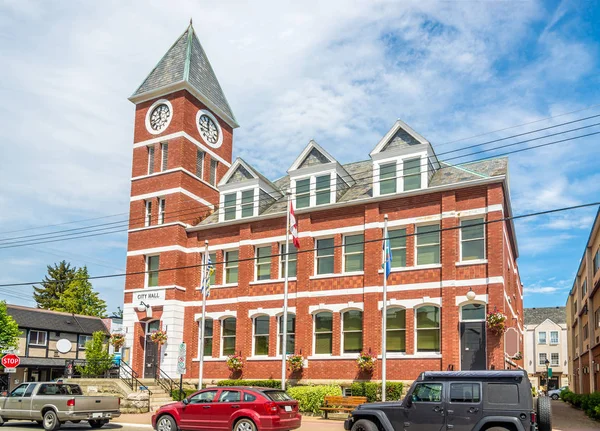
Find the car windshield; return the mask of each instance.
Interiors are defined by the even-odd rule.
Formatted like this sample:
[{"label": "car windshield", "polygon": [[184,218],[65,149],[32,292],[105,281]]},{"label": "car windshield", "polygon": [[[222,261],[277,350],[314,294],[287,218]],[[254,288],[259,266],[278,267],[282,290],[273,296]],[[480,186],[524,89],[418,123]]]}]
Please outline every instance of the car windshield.
[{"label": "car windshield", "polygon": [[265,395],[266,396],[273,401],[287,401],[294,400],[284,391],[268,391],[264,392]]}]

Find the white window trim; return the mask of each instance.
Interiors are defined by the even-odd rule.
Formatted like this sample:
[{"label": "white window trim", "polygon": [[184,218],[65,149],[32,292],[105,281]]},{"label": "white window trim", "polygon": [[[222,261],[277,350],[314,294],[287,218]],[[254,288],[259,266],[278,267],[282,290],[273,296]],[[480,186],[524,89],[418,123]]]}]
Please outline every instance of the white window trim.
[{"label": "white window trim", "polygon": [[[219,222],[231,222],[235,220],[248,219],[258,216],[260,188],[254,185],[252,186],[220,193],[220,208],[223,208],[219,215]],[[243,192],[253,190],[253,212],[251,216],[242,217],[242,196]],[[230,220],[225,220],[225,196],[231,195],[235,195],[235,218]]]},{"label": "white window trim", "polygon": [[[549,345],[558,345],[560,341],[560,335],[559,331],[549,331],[550,335]],[[552,339],[552,334],[555,333],[557,334],[556,341],[557,342],[553,342]]]},{"label": "white window trim", "polygon": [[[281,345],[280,339],[280,335],[282,335],[282,331],[283,329],[281,324],[280,323],[280,319],[282,323],[283,318],[283,314],[279,312],[279,314],[274,317],[276,317],[277,335],[276,348],[276,352],[275,352],[277,357],[281,358],[283,356],[279,352]],[[296,313],[294,312],[290,312],[289,307],[288,309],[288,319],[292,314],[294,317],[295,320],[296,318]],[[291,335],[292,334],[296,335],[296,333],[292,331]]]},{"label": "white window trim", "polygon": [[[148,152],[147,175],[151,175],[155,174],[154,169],[154,159],[156,154],[156,150],[155,145],[149,145],[146,147]],[[150,155],[152,152],[152,158]]]},{"label": "white window trim", "polygon": [[[296,208],[296,190],[298,181],[309,179],[309,206],[298,209],[315,208],[324,207],[328,205],[336,203],[337,187],[337,179],[338,173],[336,169],[328,170],[317,172],[307,175],[299,176],[292,179],[291,184],[292,195],[291,199]],[[316,177],[329,175],[330,179],[330,201],[327,203],[316,205]]]},{"label": "white window trim", "polygon": [[[149,133],[153,135],[157,135],[162,133],[167,130],[173,118],[174,114],[173,107],[170,101],[166,99],[159,99],[153,103],[147,111],[145,118],[145,123],[146,129]],[[166,104],[169,109],[170,114],[165,125],[159,130],[155,130],[151,127],[150,122],[150,118],[152,113],[157,106],[162,104]]]},{"label": "white window trim", "polygon": [[[169,144],[168,142],[164,142],[160,144],[161,152],[161,172],[167,170],[168,166],[168,158]],[[164,150],[166,146],[167,150],[167,156],[166,165],[165,162],[165,155]]]},{"label": "white window trim", "polygon": [[[258,245],[254,247],[254,281],[257,282],[263,282],[272,281],[271,275],[270,275],[268,279],[260,280],[258,278],[259,261],[258,260],[258,252],[259,248],[268,248],[272,250],[272,249],[271,245]],[[269,275],[270,273],[271,274],[272,259],[273,258],[269,257]],[[269,252],[269,256],[273,253],[271,252],[273,251]],[[262,265],[266,265],[266,262],[265,264]]]},{"label": "white window trim", "polygon": [[[28,346],[37,347],[46,347],[48,344],[48,331],[36,330],[30,330],[27,336],[28,337],[27,342]],[[36,332],[38,335],[36,338],[36,344],[30,343],[30,337],[32,332]],[[41,333],[45,333],[45,343],[43,344],[38,344],[39,338],[39,334]]]},{"label": "white window trim", "polygon": [[[486,302],[479,300],[472,300],[474,301],[469,301],[460,305],[459,312],[459,321],[462,322],[481,322],[486,320],[487,312],[487,306]],[[463,319],[463,307],[467,305],[471,305],[472,304],[479,304],[483,306],[484,308],[484,317],[481,319]]]},{"label": "white window trim", "polygon": [[[392,231],[405,230],[405,246],[403,247],[405,254],[405,258],[407,265],[403,266],[399,266],[397,267],[391,266],[391,273],[395,270],[397,271],[401,270],[405,268],[412,268],[408,264],[408,258],[407,260],[408,254],[407,252],[408,248],[408,244],[407,237],[408,239],[407,228],[408,224],[403,226],[394,226],[390,229],[388,229],[388,237],[391,230]],[[391,245],[391,240],[390,242],[390,247],[392,251],[392,258],[394,253],[394,249]],[[403,248],[397,248],[396,248],[397,251]],[[380,273],[383,273],[383,270],[379,270]],[[383,229],[381,234],[383,237]]]},{"label": "white window trim", "polygon": [[149,199],[144,201],[145,205],[144,211],[145,211],[144,223],[145,227],[147,227],[151,226],[152,218],[152,199]]},{"label": "white window trim", "polygon": [[[439,355],[441,354],[442,335],[441,332],[442,327],[441,320],[441,308],[439,305],[431,303],[425,303],[413,308],[414,318],[414,354],[418,356]],[[431,306],[436,307],[439,311],[439,316],[440,322],[438,322],[439,340],[439,346],[440,350],[433,352],[418,352],[418,336],[417,313],[419,308],[425,307],[426,306]],[[422,328],[425,329],[434,329],[432,328]]]},{"label": "white window trim", "polygon": [[[428,173],[428,157],[427,150],[423,152],[419,152],[381,159],[378,160],[373,163],[373,197],[384,196],[392,196],[396,194],[405,192],[404,187],[404,161],[420,158],[421,190],[427,188],[428,175],[423,175]],[[391,163],[396,161],[396,193],[392,193],[380,194],[380,169],[382,165],[386,165]]]},{"label": "white window trim", "polygon": [[[86,344],[93,339],[93,336],[81,334],[79,334],[78,337],[77,342],[77,346],[79,350],[81,350],[85,349]],[[80,341],[82,337],[86,337],[86,341],[85,341],[82,346]]]},{"label": "white window trim", "polygon": [[[459,260],[460,264],[472,264],[487,263],[487,240],[486,219],[484,215],[479,215],[477,216],[463,217],[459,219],[459,227],[460,225],[459,234]],[[483,254],[484,252],[483,258],[478,259],[464,260],[463,257],[462,247],[463,243],[462,232],[462,221],[471,220],[475,220],[477,219],[481,219],[483,223]]]},{"label": "white window trim", "polygon": [[[556,352],[552,352],[550,355],[550,366],[560,366],[560,353]],[[556,363],[554,363],[552,357],[553,355],[557,355],[557,359]]]},{"label": "white window trim", "polygon": [[156,253],[155,254],[151,254],[145,255],[145,275],[144,286],[145,288],[154,287],[158,287],[156,286],[150,286],[148,285],[149,281],[149,261],[150,257],[158,256],[159,258],[159,270],[160,268],[160,254]]},{"label": "white window trim", "polygon": [[[220,337],[221,335],[220,344],[220,357],[223,358],[227,358],[224,354],[224,321],[229,318],[234,318],[236,321],[236,330],[235,335],[236,343],[237,345],[237,317],[232,315],[227,315],[219,319],[221,328],[221,332]],[[234,354],[236,353],[235,350],[235,346],[234,349]]]},{"label": "white window trim", "polygon": [[[285,249],[286,243],[279,243],[279,248],[280,254],[279,258],[278,273],[279,280],[284,280],[285,276],[283,267],[285,266]],[[298,258],[297,252],[295,255],[296,267],[296,275],[288,277],[288,280],[297,280]],[[288,257],[288,262],[294,261]]]},{"label": "white window trim", "polygon": [[[200,358],[202,354],[204,353],[200,351],[201,346],[200,339],[201,341],[202,327],[201,329],[202,324],[202,320],[200,317],[200,320],[196,319],[198,323],[198,351],[197,358]],[[211,337],[211,341],[213,342],[212,346],[214,346],[214,325],[215,319],[211,318],[207,316],[204,321],[212,320],[213,324],[213,334]],[[210,356],[204,356],[204,359],[208,358],[212,358],[212,355]],[[206,339],[206,333],[204,338]],[[215,352],[212,352],[212,347],[211,349],[211,353]],[[230,317],[232,316],[227,316]]]},{"label": "white window trim", "polygon": [[[441,250],[442,240],[441,224],[440,220],[435,222],[427,222],[419,223],[415,224],[414,229],[414,263],[413,267],[417,269],[425,269],[432,268],[441,267],[442,255],[442,248]],[[437,243],[439,251],[439,262],[432,264],[418,264],[418,227],[433,226],[431,225],[437,224],[438,228],[437,235],[438,233],[438,243]]]},{"label": "white window trim", "polygon": [[157,224],[161,225],[165,223],[166,213],[165,208],[166,210],[166,202],[165,198],[158,198],[158,219]]},{"label": "white window trim", "polygon": [[[239,248],[235,249],[223,250],[223,277],[221,286],[234,286],[238,285],[239,281],[239,258],[240,260],[239,253]],[[238,253],[238,260],[237,264],[238,274],[238,281],[234,283],[227,283],[227,253],[231,252],[235,252],[236,250]]]},{"label": "white window trim", "polygon": [[[406,356],[406,344],[407,346],[406,339],[407,335],[406,320],[406,312],[407,308],[403,306],[395,304],[390,304],[385,308],[386,315],[387,311],[396,309],[401,310],[405,310],[405,325],[404,329],[391,329],[391,331],[398,332],[404,331],[405,339],[405,352],[391,352],[388,350],[386,354],[386,358],[391,356],[392,357],[402,357]],[[382,313],[384,312],[383,307],[383,302],[380,309]],[[387,331],[390,331],[390,329],[386,327],[386,339],[387,337]],[[386,343],[386,350],[387,348],[387,341]],[[364,319],[364,313],[363,316]]]},{"label": "white window trim", "polygon": [[[341,333],[340,340],[341,341],[340,346],[340,352],[341,356],[355,356],[358,354],[354,352],[344,353],[344,341],[345,337],[344,326],[344,313],[351,311],[357,311],[361,312],[361,328],[360,332],[363,334],[363,346],[364,344],[364,310],[357,308],[348,308],[340,312],[340,329]],[[360,331],[358,331],[353,330],[348,332],[356,333]],[[363,348],[361,345],[361,352]]]},{"label": "white window trim", "polygon": [[[364,232],[359,232],[354,234],[347,234],[343,235],[342,242],[342,274],[353,275],[359,275],[364,274],[365,259],[365,255],[364,238],[365,237]],[[359,271],[346,271],[345,265],[346,261],[346,238],[349,236],[354,236],[357,235],[363,235],[363,241],[362,245],[363,247],[362,251],[363,261],[363,269]],[[335,267],[335,248],[334,250],[334,269]],[[350,255],[356,255],[360,253],[353,252],[355,253],[350,253]]]},{"label": "white window trim", "polygon": [[[331,276],[336,275],[335,268],[335,237],[329,236],[328,237],[318,238],[315,239],[314,263],[314,272],[313,277],[321,277],[326,278]],[[333,273],[319,274],[318,271],[318,250],[317,245],[319,240],[324,240],[327,239],[332,239],[333,241],[332,255],[333,259]],[[329,255],[325,256],[321,256],[320,258],[329,257]]]},{"label": "white window trim", "polygon": [[[537,344],[545,345],[548,344],[547,333],[546,331],[539,331],[538,333],[537,340]],[[542,342],[540,337],[542,333],[543,335],[544,333],[544,341]]]},{"label": "white window trim", "polygon": [[[203,180],[204,175],[205,171],[204,167],[205,157],[206,153],[202,150],[198,148],[197,147],[196,159],[196,163],[195,176],[200,179]],[[198,175],[198,155],[200,154],[202,155],[200,163],[201,169],[201,175]]]},{"label": "white window trim", "polygon": [[[333,320],[334,312],[326,309],[319,309],[312,313],[313,326],[312,331],[312,355],[310,356],[317,358],[327,358],[333,356],[333,335],[334,327]],[[330,354],[316,353],[316,315],[323,312],[327,312],[332,314],[332,325],[330,333],[332,338],[332,350]]]},{"label": "white window trim", "polygon": [[[549,359],[547,353],[543,352],[539,352],[538,355],[538,366],[544,366],[545,368],[545,361]],[[544,360],[544,361],[541,360],[542,356],[543,354]]]},{"label": "white window trim", "polygon": [[[251,358],[265,358],[269,357],[270,333],[271,317],[267,314],[260,314],[252,317],[252,353]],[[265,336],[265,334],[257,335],[256,332],[256,319],[260,317],[267,317],[269,326],[269,332],[266,334],[268,342],[267,349],[267,355],[257,355],[255,351],[256,343],[256,336]]]},{"label": "white window trim", "polygon": [[[209,169],[209,177],[208,182],[211,186],[216,187],[218,183],[218,169],[219,161],[211,157]],[[215,175],[214,184],[212,181],[212,174],[213,166],[215,166]]]}]

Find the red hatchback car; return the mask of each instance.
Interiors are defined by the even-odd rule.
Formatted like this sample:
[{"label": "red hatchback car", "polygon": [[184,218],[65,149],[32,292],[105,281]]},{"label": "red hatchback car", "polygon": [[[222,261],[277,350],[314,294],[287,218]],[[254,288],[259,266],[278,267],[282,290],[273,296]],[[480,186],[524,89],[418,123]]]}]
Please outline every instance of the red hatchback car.
[{"label": "red hatchback car", "polygon": [[284,431],[298,429],[301,425],[301,416],[298,410],[298,402],[290,397],[285,391],[268,388],[242,387],[221,387],[205,389],[194,394],[180,402],[169,403],[159,408],[152,417],[152,427],[158,431],[197,430],[272,431]]}]

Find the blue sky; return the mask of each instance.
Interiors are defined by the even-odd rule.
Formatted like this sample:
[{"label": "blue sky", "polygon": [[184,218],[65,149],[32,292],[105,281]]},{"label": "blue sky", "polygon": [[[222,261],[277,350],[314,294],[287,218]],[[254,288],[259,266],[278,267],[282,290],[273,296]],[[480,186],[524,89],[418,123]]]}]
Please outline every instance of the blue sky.
[{"label": "blue sky", "polygon": [[[595,1],[510,2],[354,1],[260,2],[256,3],[179,1],[174,8],[157,1],[68,3],[0,0],[0,141],[2,145],[0,189],[0,239],[82,226],[78,223],[48,229],[6,233],[15,230],[121,213],[89,224],[126,220],[129,200],[134,106],[126,100],[187,25],[190,17],[242,128],[235,131],[234,151],[273,179],[281,175],[312,137],[342,162],[362,160],[399,117],[427,138],[441,152],[600,113],[598,107],[478,137],[473,136],[600,104],[599,41],[600,9]],[[510,186],[515,215],[600,200],[599,138],[594,136],[510,156]],[[595,214],[594,208],[518,222],[519,266],[526,291],[525,306],[564,305]],[[87,264],[92,275],[121,273],[125,269],[126,233],[17,248],[0,248],[0,284],[42,279],[46,265],[64,258],[79,266]],[[94,281],[112,311],[122,303],[123,278]],[[30,287],[0,289],[8,302],[30,305]],[[592,119],[575,126],[600,122]],[[582,134],[575,132],[554,139]]]}]

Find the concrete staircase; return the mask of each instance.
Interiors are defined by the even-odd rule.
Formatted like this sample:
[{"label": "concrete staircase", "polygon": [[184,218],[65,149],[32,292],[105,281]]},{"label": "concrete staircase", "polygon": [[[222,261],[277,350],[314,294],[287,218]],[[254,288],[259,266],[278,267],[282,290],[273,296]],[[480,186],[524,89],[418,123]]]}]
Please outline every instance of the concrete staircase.
[{"label": "concrete staircase", "polygon": [[161,406],[165,404],[173,402],[173,399],[170,394],[166,392],[163,388],[156,383],[154,379],[138,379],[142,384],[147,387],[152,394],[150,398],[150,407],[151,411],[155,411]]}]

